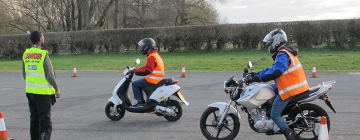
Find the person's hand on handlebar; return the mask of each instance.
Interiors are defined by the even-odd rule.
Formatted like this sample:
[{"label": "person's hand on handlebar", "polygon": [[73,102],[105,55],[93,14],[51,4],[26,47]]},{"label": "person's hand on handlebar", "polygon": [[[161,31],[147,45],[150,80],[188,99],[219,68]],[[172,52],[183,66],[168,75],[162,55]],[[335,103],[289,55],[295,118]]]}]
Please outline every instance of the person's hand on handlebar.
[{"label": "person's hand on handlebar", "polygon": [[129,70],[126,74],[126,75],[134,73],[134,70]]},{"label": "person's hand on handlebar", "polygon": [[260,80],[258,76],[258,73],[254,72],[251,72],[247,74],[244,78],[244,82],[248,85],[254,82],[260,82]]}]

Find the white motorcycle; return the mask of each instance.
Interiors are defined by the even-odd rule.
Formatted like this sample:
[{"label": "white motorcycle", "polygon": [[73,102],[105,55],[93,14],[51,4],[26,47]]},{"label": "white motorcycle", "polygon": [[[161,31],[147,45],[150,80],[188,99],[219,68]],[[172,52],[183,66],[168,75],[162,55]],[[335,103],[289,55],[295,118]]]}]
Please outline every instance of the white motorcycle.
[{"label": "white motorcycle", "polygon": [[[116,121],[122,119],[125,114],[125,110],[136,113],[153,113],[159,116],[162,116],[169,121],[176,121],[180,119],[182,115],[182,108],[180,102],[169,97],[177,97],[184,105],[190,105],[185,99],[181,91],[181,87],[177,85],[178,81],[175,81],[171,79],[164,79],[160,82],[145,89],[145,91],[147,98],[145,105],[142,107],[132,107],[132,104],[128,94],[128,89],[130,85],[132,79],[134,75],[133,73],[128,73],[128,71],[134,69],[127,67],[124,71],[124,76],[122,80],[116,85],[112,93],[112,97],[108,99],[108,102],[105,108],[105,113],[107,117],[111,120]],[[136,59],[136,64],[140,63],[140,59]]]},{"label": "white motorcycle", "polygon": [[[200,128],[203,135],[208,139],[213,139],[230,140],[235,138],[239,132],[240,126],[239,118],[240,118],[238,107],[247,114],[250,128],[256,132],[261,133],[265,133],[268,135],[281,134],[278,127],[270,117],[271,108],[273,101],[276,96],[272,87],[266,84],[256,84],[247,86],[246,81],[250,76],[248,72],[252,65],[250,61],[248,65],[244,70],[243,78],[238,81],[234,80],[234,76],[224,83],[225,93],[229,94],[230,99],[227,103],[223,102],[218,102],[210,104],[206,110],[203,113],[200,120]],[[282,114],[283,118],[288,124],[291,129],[294,129],[300,140],[315,140],[317,139],[320,120],[322,116],[326,116],[327,120],[328,129],[330,129],[330,120],[328,114],[324,109],[317,105],[309,103],[317,99],[321,99],[336,113],[335,109],[333,108],[327,95],[331,90],[336,81],[326,81],[328,82],[323,82],[319,85],[311,88],[308,92],[295,96],[290,102],[284,110]],[[235,106],[232,105],[233,102]]]}]

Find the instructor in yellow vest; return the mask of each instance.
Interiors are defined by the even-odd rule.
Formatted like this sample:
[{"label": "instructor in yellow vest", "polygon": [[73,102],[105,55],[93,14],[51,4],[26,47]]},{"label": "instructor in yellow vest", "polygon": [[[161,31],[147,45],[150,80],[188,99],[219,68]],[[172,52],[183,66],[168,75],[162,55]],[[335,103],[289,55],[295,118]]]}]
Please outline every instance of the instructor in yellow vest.
[{"label": "instructor in yellow vest", "polygon": [[56,101],[55,97],[58,98],[60,97],[60,92],[57,85],[54,74],[51,62],[47,51],[42,49],[41,48],[44,43],[45,39],[42,33],[37,31],[33,31],[30,35],[30,39],[33,45],[31,48],[26,49],[23,55],[23,76],[25,80],[26,84],[26,95],[28,99],[30,114],[30,130],[31,140],[50,140],[51,136],[52,129],[51,116],[51,107]]},{"label": "instructor in yellow vest", "polygon": [[252,73],[252,78],[247,81],[248,83],[255,82],[266,82],[271,80],[275,80],[276,84],[272,85],[275,91],[279,95],[274,99],[270,116],[271,118],[280,129],[285,136],[287,140],[296,140],[297,137],[294,130],[290,129],[287,124],[281,116],[283,111],[287,105],[295,95],[301,94],[309,90],[309,86],[307,82],[306,76],[302,66],[298,58],[297,57],[298,51],[296,48],[292,47],[287,44],[287,35],[283,30],[279,29],[275,29],[266,35],[263,41],[268,46],[268,50],[272,55],[273,60],[275,61],[272,67],[267,68],[263,70],[258,73]]},{"label": "instructor in yellow vest", "polygon": [[134,96],[138,103],[133,106],[134,107],[139,107],[143,106],[145,102],[143,98],[143,94],[142,92],[145,88],[149,86],[158,84],[164,77],[165,75],[165,70],[163,61],[157,50],[155,41],[151,38],[145,38],[138,42],[138,45],[142,54],[147,55],[146,65],[143,67],[139,68],[135,68],[133,71],[136,75],[141,76],[145,76],[144,78],[137,80],[132,83],[133,92]]}]

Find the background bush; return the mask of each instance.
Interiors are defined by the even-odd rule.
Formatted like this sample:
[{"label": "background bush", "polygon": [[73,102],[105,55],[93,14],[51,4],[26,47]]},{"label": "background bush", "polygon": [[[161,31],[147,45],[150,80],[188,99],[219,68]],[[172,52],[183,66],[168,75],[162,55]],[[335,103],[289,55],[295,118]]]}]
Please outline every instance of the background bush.
[{"label": "background bush", "polygon": [[[263,47],[262,42],[263,37],[270,31],[276,28],[282,28],[287,32],[289,39],[291,45],[308,48],[317,47],[335,49],[360,49],[360,19],[351,19],[347,20],[334,20],[312,21],[286,22],[247,24],[230,24],[216,25],[194,26],[142,28],[133,28],[110,30],[102,30],[67,32],[53,32],[45,33],[46,40],[45,47],[51,54],[84,54],[104,52],[125,52],[131,50],[137,50],[136,43],[141,39],[147,37],[151,37],[155,39],[161,51],[166,51],[171,52],[201,50],[207,51],[212,50],[235,49],[258,49]],[[0,36],[0,57],[13,58],[20,58],[25,49],[31,46],[30,41],[25,33],[20,35],[4,35]]]}]

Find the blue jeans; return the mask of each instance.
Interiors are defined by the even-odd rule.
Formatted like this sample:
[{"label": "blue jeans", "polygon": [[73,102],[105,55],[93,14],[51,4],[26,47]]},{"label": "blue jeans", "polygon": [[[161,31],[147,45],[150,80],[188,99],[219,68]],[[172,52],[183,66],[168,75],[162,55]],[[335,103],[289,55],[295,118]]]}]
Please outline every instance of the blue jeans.
[{"label": "blue jeans", "polygon": [[133,93],[135,98],[139,104],[139,102],[144,102],[143,96],[143,92],[142,92],[149,84],[144,78],[140,78],[142,79],[139,79],[135,81],[132,82]]},{"label": "blue jeans", "polygon": [[278,93],[278,89],[276,84],[272,84],[274,85],[271,85],[274,89],[275,92],[277,96],[276,96],[274,101],[272,105],[272,108],[270,116],[271,118],[274,122],[280,129],[282,132],[286,132],[290,131],[290,129],[288,125],[285,120],[281,117],[281,115],[283,111],[287,105],[291,100],[294,97],[291,97],[285,100],[281,100],[281,99]]}]

